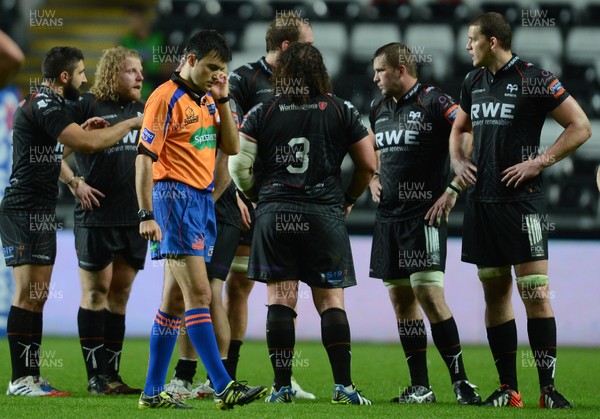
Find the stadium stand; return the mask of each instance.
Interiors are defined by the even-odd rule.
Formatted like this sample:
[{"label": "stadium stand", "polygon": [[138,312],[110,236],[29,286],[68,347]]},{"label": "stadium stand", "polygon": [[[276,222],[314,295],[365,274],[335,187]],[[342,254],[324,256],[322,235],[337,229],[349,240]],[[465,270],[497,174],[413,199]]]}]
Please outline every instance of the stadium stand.
[{"label": "stadium stand", "polygon": [[[276,0],[270,1],[248,0],[91,0],[82,5],[78,0],[24,0],[18,2],[0,1],[0,28],[8,32],[15,27],[28,29],[11,32],[26,52],[27,60],[15,82],[27,93],[31,81],[39,77],[39,64],[43,55],[51,46],[62,44],[78,46],[85,52],[87,69],[93,69],[103,49],[115,45],[127,30],[127,7],[144,5],[156,8],[158,16],[156,29],[164,33],[167,46],[180,46],[194,30],[207,27],[218,29],[226,36],[234,51],[231,69],[257,59],[265,53],[265,30],[275,13],[292,10],[309,20],[313,26],[316,44],[323,52],[334,83],[334,93],[351,100],[363,115],[367,117],[370,102],[380,94],[373,82],[371,57],[376,48],[393,41],[401,41],[413,47],[421,47],[424,55],[431,54],[431,62],[421,65],[421,79],[439,85],[458,99],[463,76],[472,69],[471,57],[466,50],[468,20],[482,11],[498,11],[507,15],[513,24],[513,50],[523,58],[556,73],[567,89],[580,103],[592,121],[594,137],[600,130],[600,4],[594,0],[507,0],[455,0]],[[551,214],[561,219],[559,236],[589,237],[600,234],[598,193],[594,185],[594,173],[600,162],[600,148],[593,137],[573,155],[544,172]],[[374,205],[366,192],[358,202],[348,221],[352,232],[369,233],[373,222]],[[27,11],[36,8],[50,9],[66,23],[61,29],[30,26]],[[562,128],[549,119],[542,132],[542,146],[550,146]],[[462,199],[450,219],[450,233],[460,233]],[[63,215],[68,219],[72,214],[70,196],[63,190]],[[529,15],[543,18],[547,24],[531,27],[523,22]],[[92,84],[93,70],[86,73]]]}]

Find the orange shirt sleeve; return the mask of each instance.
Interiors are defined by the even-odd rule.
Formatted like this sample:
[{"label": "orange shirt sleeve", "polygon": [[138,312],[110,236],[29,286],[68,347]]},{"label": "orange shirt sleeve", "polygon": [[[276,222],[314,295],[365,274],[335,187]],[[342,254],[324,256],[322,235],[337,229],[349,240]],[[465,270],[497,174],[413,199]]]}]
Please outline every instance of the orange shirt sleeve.
[{"label": "orange shirt sleeve", "polygon": [[146,103],[144,111],[144,115],[140,138],[138,145],[139,148],[143,147],[142,151],[149,155],[156,161],[164,145],[172,115],[172,109],[169,109],[170,89],[163,85],[152,93]]}]

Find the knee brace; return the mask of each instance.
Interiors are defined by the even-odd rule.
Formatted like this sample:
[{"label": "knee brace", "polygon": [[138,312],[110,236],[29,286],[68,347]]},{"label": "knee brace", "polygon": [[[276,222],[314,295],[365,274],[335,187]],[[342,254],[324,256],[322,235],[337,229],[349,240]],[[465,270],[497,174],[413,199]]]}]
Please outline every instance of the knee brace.
[{"label": "knee brace", "polygon": [[487,267],[478,269],[478,274],[480,281],[484,281],[493,279],[511,274],[511,270],[510,266],[503,266],[499,267]]},{"label": "knee brace", "polygon": [[411,286],[428,286],[426,285],[443,287],[444,273],[441,271],[433,271],[423,271],[414,273],[410,275],[410,282]]},{"label": "knee brace", "polygon": [[249,260],[249,256],[234,256],[230,269],[232,272],[241,273],[247,273]]},{"label": "knee brace", "polygon": [[384,280],[383,282],[387,289],[392,289],[399,286],[409,286],[411,285],[410,280],[410,278],[403,278],[401,279],[392,279]]},{"label": "knee brace", "polygon": [[532,274],[534,275],[529,275],[517,277],[517,284],[524,288],[528,289],[535,288],[548,284],[548,276],[541,274]]}]

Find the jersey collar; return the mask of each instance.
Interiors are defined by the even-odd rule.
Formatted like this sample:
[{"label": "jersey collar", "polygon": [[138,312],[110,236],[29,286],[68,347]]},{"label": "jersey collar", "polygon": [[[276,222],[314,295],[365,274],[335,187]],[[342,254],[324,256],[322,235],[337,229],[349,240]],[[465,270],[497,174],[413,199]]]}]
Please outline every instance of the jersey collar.
[{"label": "jersey collar", "polygon": [[50,87],[39,84],[35,86],[35,89],[36,95],[43,94],[48,96],[62,104],[66,103],[66,100]]},{"label": "jersey collar", "polygon": [[172,81],[176,84],[190,96],[193,100],[199,104],[204,94],[201,95],[190,88],[186,82],[180,77],[180,73],[178,72],[174,72],[171,77],[171,81]]},{"label": "jersey collar", "polygon": [[396,103],[401,103],[406,101],[416,95],[416,94],[419,90],[421,86],[421,83],[417,81],[412,88],[410,88],[408,92],[396,101],[398,102]]},{"label": "jersey collar", "polygon": [[511,59],[501,68],[497,71],[495,75],[493,74],[488,70],[487,71],[491,81],[493,82],[494,79],[496,79],[511,70],[520,59],[517,55],[513,53]]},{"label": "jersey collar", "polygon": [[273,71],[269,64],[266,61],[266,59],[263,55],[258,62],[260,65],[269,75],[270,76],[272,75]]}]

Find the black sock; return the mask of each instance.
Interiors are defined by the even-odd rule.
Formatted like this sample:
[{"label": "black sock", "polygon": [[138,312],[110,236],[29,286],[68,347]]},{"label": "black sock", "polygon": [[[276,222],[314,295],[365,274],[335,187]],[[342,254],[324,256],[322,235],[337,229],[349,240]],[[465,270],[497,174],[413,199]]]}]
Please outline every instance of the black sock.
[{"label": "black sock", "polygon": [[78,313],[77,322],[78,320],[79,337],[87,373],[89,380],[92,376],[104,373],[104,368],[105,362],[103,346],[104,346],[104,310],[97,311],[85,309],[80,307]]},{"label": "black sock", "polygon": [[189,381],[191,384],[196,373],[197,364],[197,360],[179,359],[177,364],[175,368],[175,372],[174,376],[179,379]]},{"label": "black sock", "polygon": [[105,309],[104,312],[104,346],[103,350],[105,354],[105,373],[113,377],[118,376],[125,332],[125,315],[113,313]]},{"label": "black sock", "polygon": [[451,382],[455,382],[461,380],[468,380],[464,369],[461,345],[458,331],[456,323],[452,316],[448,319],[431,325],[432,335],[435,345],[447,366],[450,374]]},{"label": "black sock", "polygon": [[517,334],[516,324],[514,318],[506,323],[487,328],[487,337],[499,376],[500,383],[508,385],[513,391],[518,391],[517,375],[516,368]]},{"label": "black sock", "polygon": [[236,380],[234,371],[232,371],[232,364],[228,358],[224,358],[226,359],[222,359],[223,364],[228,374],[232,379],[232,380]]},{"label": "black sock", "polygon": [[15,306],[11,306],[7,320],[7,335],[11,357],[12,373],[11,382],[19,378],[30,375],[30,367],[33,362],[37,364],[39,360],[33,352],[37,352],[38,348],[32,348],[32,344],[33,318],[35,313]]},{"label": "black sock", "polygon": [[333,373],[334,383],[343,385],[347,387],[352,384],[351,375],[351,340],[350,329],[345,310],[338,308],[332,308],[324,311],[321,315],[321,326],[322,342],[327,352]]},{"label": "black sock", "polygon": [[36,352],[34,355],[37,361],[38,362],[31,362],[31,363],[28,375],[36,376],[40,375],[40,356],[42,340],[43,328],[43,312],[33,312],[32,322],[31,345],[31,350]]},{"label": "black sock", "polygon": [[528,318],[527,327],[530,344],[536,364],[538,372],[540,387],[543,387],[554,384],[554,376],[556,360],[556,324],[554,316],[549,318]]},{"label": "black sock", "polygon": [[398,331],[401,342],[409,369],[411,381],[411,385],[415,386],[418,385],[429,387],[427,362],[426,358],[427,342],[427,333],[423,319],[405,319],[398,322]]},{"label": "black sock", "polygon": [[236,380],[237,368],[240,356],[240,349],[244,341],[236,340],[231,340],[228,352],[227,361],[228,367],[226,367],[232,379]]},{"label": "black sock", "polygon": [[269,354],[274,372],[274,386],[276,391],[285,386],[291,386],[291,379],[293,358],[295,342],[295,330],[294,319],[296,315],[295,311],[291,308],[283,305],[269,305],[268,309],[266,329],[266,334]]}]

